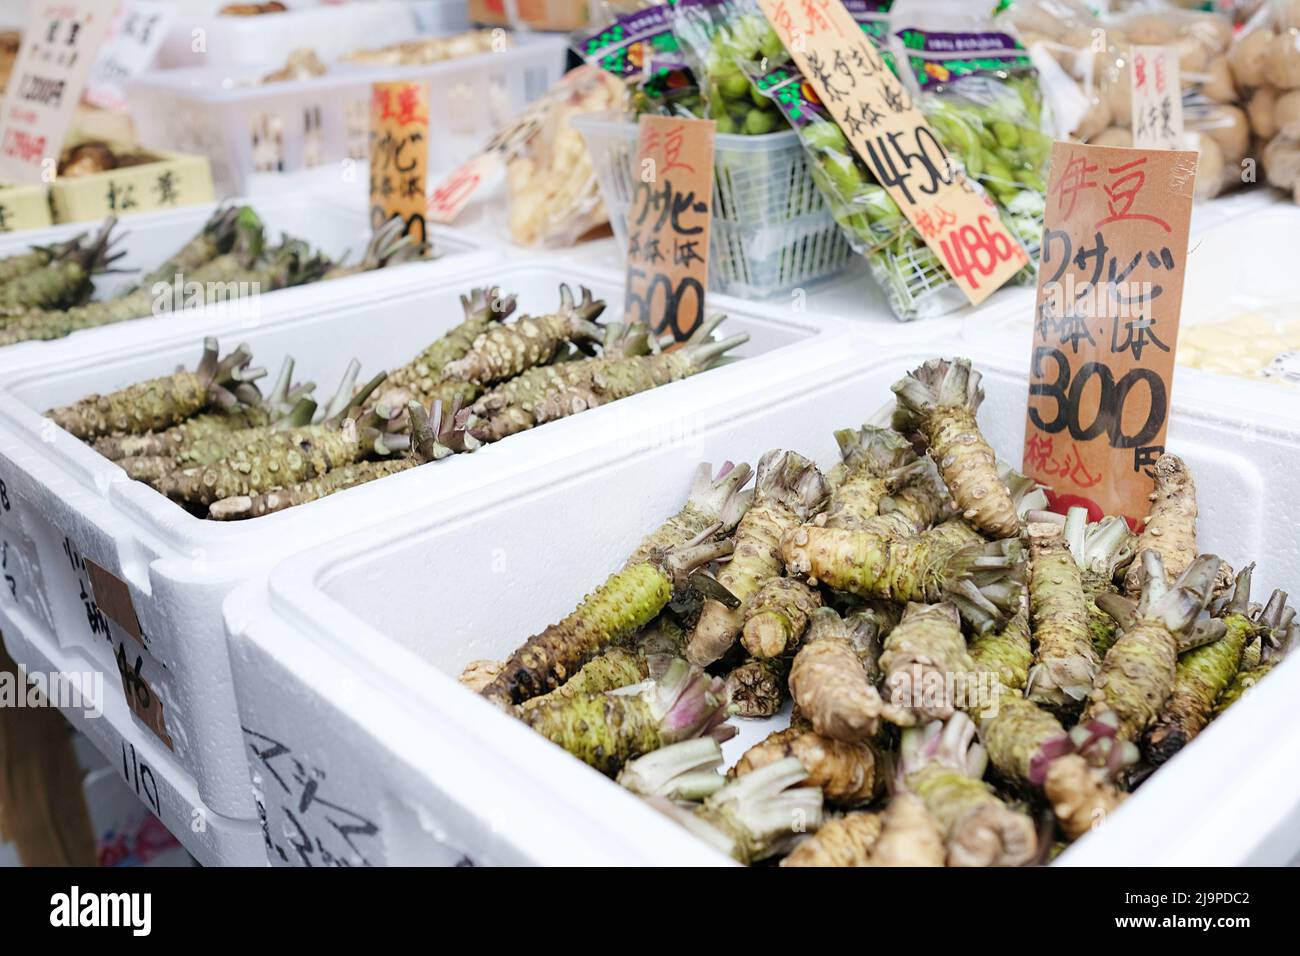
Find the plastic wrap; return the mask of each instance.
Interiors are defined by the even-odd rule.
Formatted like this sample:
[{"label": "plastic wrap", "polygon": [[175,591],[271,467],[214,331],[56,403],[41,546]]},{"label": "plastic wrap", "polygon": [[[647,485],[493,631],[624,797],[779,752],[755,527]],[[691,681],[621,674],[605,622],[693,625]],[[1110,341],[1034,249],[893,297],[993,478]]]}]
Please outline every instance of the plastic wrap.
[{"label": "plastic wrap", "polygon": [[1235,82],[1243,91],[1248,122],[1258,147],[1257,153],[1265,181],[1300,201],[1300,0],[1269,0],[1236,37],[1227,57]]}]

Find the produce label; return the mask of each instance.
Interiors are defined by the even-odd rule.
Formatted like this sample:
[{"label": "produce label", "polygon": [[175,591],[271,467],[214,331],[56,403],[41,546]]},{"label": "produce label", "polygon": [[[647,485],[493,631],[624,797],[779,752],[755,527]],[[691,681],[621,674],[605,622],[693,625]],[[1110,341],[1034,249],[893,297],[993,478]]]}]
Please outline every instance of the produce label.
[{"label": "produce label", "polygon": [[90,582],[93,599],[100,611],[129,635],[144,646],[142,631],[133,604],[128,587],[123,581],[92,561],[82,558]]},{"label": "produce label", "polygon": [[113,6],[98,0],[37,0],[33,3],[0,115],[0,180],[35,183],[53,180],[61,147],[97,52],[109,28]]},{"label": "produce label", "polygon": [[688,63],[672,27],[672,7],[665,5],[658,5],[619,16],[612,24],[579,40],[575,45],[578,54],[588,63],[622,78],[687,68]]},{"label": "produce label", "polygon": [[1006,33],[996,32],[938,33],[906,28],[898,34],[909,54],[909,65],[921,88],[937,83],[946,83],[956,78],[1008,71],[1026,71],[1034,69],[1029,55],[1017,41]]},{"label": "produce label", "polygon": [[640,121],[640,136],[636,169],[637,181],[628,217],[628,243],[625,307],[627,321],[646,321],[656,333],[672,332],[676,341],[684,341],[703,323],[712,211],[715,127],[713,121],[643,115]]},{"label": "produce label", "polygon": [[450,224],[455,220],[483,183],[501,168],[502,158],[498,151],[488,151],[474,156],[458,167],[434,188],[428,200],[428,218],[437,223]]},{"label": "produce label", "polygon": [[421,82],[381,82],[372,84],[370,136],[370,200],[372,229],[378,229],[395,217],[404,222],[404,233],[422,243],[426,238],[426,195],[429,118],[427,85]]},{"label": "produce label", "polygon": [[118,642],[115,649],[115,657],[122,682],[124,696],[130,710],[169,750],[174,750],[174,744],[167,729],[162,700],[143,674],[145,655],[137,648],[128,648],[125,642]]},{"label": "produce label", "polygon": [[1133,46],[1132,51],[1132,121],[1134,146],[1138,148],[1161,149],[1178,149],[1182,144],[1184,125],[1178,57],[1176,51],[1164,46]]},{"label": "produce label", "polygon": [[1034,325],[1023,471],[1047,486],[1052,505],[1059,512],[1081,504],[1094,522],[1105,514],[1122,514],[1138,525],[1147,513],[1153,465],[1164,449],[1180,314],[1197,156],[1196,152],[1128,149],[1057,142],[1053,145]]},{"label": "produce label", "polygon": [[100,49],[88,82],[84,99],[93,105],[113,111],[124,111],[128,106],[121,82],[144,72],[152,63],[177,13],[176,5],[160,0],[124,0],[110,22],[106,40]]},{"label": "produce label", "polygon": [[959,164],[954,163],[902,85],[885,64],[878,50],[838,0],[759,0],[760,6],[808,82],[878,182],[885,187],[924,240],[938,256],[972,304],[978,304],[1013,277],[1030,260],[1022,245],[1006,230],[993,203],[969,182]]}]

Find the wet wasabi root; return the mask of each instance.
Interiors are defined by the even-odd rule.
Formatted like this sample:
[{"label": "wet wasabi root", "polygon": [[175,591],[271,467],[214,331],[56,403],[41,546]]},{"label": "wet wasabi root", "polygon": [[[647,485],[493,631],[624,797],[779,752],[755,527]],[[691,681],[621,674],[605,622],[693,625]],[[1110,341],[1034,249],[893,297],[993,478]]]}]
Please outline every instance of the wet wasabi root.
[{"label": "wet wasabi root", "polygon": [[712,737],[701,737],[675,743],[638,758],[625,765],[617,777],[617,782],[625,788],[643,797],[662,797],[676,801],[700,801],[714,794],[728,781],[720,771],[723,759],[721,748],[717,740]]},{"label": "wet wasabi root", "polygon": [[1191,473],[1181,459],[1173,455],[1163,453],[1154,466],[1155,488],[1149,497],[1152,505],[1136,547],[1137,556],[1124,578],[1124,593],[1136,597],[1142,584],[1142,554],[1150,550],[1158,553],[1170,582],[1183,574],[1197,556],[1195,529],[1197,514],[1197,502],[1195,486]]},{"label": "wet wasabi root", "polygon": [[657,808],[724,854],[741,863],[748,864],[785,854],[804,836],[819,829],[823,821],[823,795],[817,787],[796,785],[806,780],[808,774],[799,760],[792,756],[732,780],[697,807],[683,808],[662,800],[655,802]]},{"label": "wet wasabi root", "polygon": [[856,616],[848,623],[831,609],[823,608],[813,614],[807,640],[796,656],[790,670],[789,689],[800,711],[818,734],[837,741],[852,742],[867,740],[875,736],[879,729],[883,703],[863,659],[870,653],[867,647],[875,638],[875,621],[867,616]]},{"label": "wet wasabi root", "polygon": [[[823,504],[828,491],[825,479],[813,463],[793,451],[771,450],[758,463],[755,499],[736,527],[734,553],[716,580],[739,601],[745,601],[769,579],[782,573],[780,543],[783,535],[807,519]],[[702,667],[719,659],[732,646],[744,625],[743,607],[731,607],[711,597],[705,601],[687,647],[687,659]]]},{"label": "wet wasabi root", "polygon": [[787,678],[790,668],[789,661],[785,659],[749,658],[728,673],[725,683],[732,711],[737,716],[748,718],[761,718],[774,716],[785,702],[787,695]]},{"label": "wet wasabi root", "polygon": [[1022,610],[1016,613],[1000,631],[992,631],[976,636],[968,642],[968,652],[977,670],[993,673],[1004,687],[1022,693],[1028,684],[1030,668],[1034,662],[1027,611]]},{"label": "wet wasabi root", "polygon": [[1242,660],[1240,668],[1218,699],[1212,715],[1216,718],[1241,699],[1283,659],[1293,644],[1297,628],[1295,610],[1286,604],[1286,592],[1274,591],[1266,605],[1251,616],[1263,634],[1250,645]]},{"label": "wet wasabi root", "polygon": [[532,729],[607,776],[615,776],[628,761],[688,738],[713,734],[725,740],[735,729],[725,726],[725,696],[720,679],[711,678],[678,659],[660,678],[607,693],[585,693],[550,701],[533,708],[518,710],[518,717]]},{"label": "wet wasabi root", "polygon": [[985,535],[993,539],[1008,538],[1019,534],[1020,522],[1011,494],[999,476],[995,455],[978,428],[976,413],[983,399],[979,373],[971,369],[969,359],[928,361],[892,387],[899,400],[894,425],[900,431],[918,430],[924,437],[954,502],[964,518]]},{"label": "wet wasabi root", "polygon": [[1081,718],[1084,724],[1110,714],[1115,722],[1117,740],[1136,744],[1161,711],[1174,686],[1180,637],[1191,630],[1208,601],[1220,560],[1211,554],[1198,557],[1172,586],[1168,584],[1159,551],[1148,549],[1139,553],[1146,578],[1141,598],[1135,608],[1126,608],[1124,600],[1115,595],[1099,595],[1098,604],[1118,619],[1125,630],[1104,658]]},{"label": "wet wasabi root", "polygon": [[934,719],[945,719],[961,708],[981,706],[979,680],[974,662],[969,655],[956,608],[949,604],[928,605],[909,603],[899,625],[884,638],[880,664],[884,673],[885,719],[900,726],[912,726]]},{"label": "wet wasabi root", "polygon": [[729,461],[722,464],[714,478],[711,464],[705,462],[696,467],[686,505],[644,538],[626,562],[627,566],[650,560],[656,555],[670,551],[693,539],[708,529],[720,526],[719,533],[727,535],[733,531],[752,501],[753,493],[741,491],[753,471],[747,463],[734,465]]},{"label": "wet wasabi root", "polygon": [[773,733],[747,750],[736,764],[732,775],[741,777],[791,756],[798,758],[808,772],[807,784],[821,788],[825,800],[841,807],[856,807],[868,803],[882,791],[884,774],[881,757],[869,741],[843,742],[820,736],[807,725],[799,723]]},{"label": "wet wasabi root", "polygon": [[684,590],[687,576],[694,569],[727,554],[731,548],[730,542],[694,541],[653,560],[626,567],[612,575],[563,620],[528,639],[511,657],[501,675],[484,690],[484,696],[506,709],[556,689],[570,679],[588,659],[608,646],[626,640],[657,617],[677,591]]},{"label": "wet wasabi root", "polygon": [[774,658],[792,654],[797,650],[808,625],[811,616],[821,605],[820,594],[801,581],[792,578],[776,577],[768,581],[748,599],[744,608],[744,625],[740,642],[753,657]]},{"label": "wet wasabi root", "polygon": [[603,333],[593,320],[603,312],[606,303],[592,298],[590,290],[581,287],[581,301],[575,302],[568,286],[561,284],[560,289],[561,304],[556,312],[539,317],[523,316],[511,324],[495,326],[481,333],[465,355],[447,363],[442,370],[442,378],[487,385],[513,378],[530,368],[550,362],[565,345],[572,343],[584,346],[601,341]]},{"label": "wet wasabi root", "polygon": [[1005,804],[982,778],[988,760],[983,748],[974,742],[975,726],[965,714],[956,713],[944,723],[937,722],[903,730],[898,767],[898,787],[919,797],[937,823],[944,838],[947,866],[1019,866],[1034,858],[1037,846],[1037,834],[1033,819]]},{"label": "wet wasabi root", "polygon": [[1029,609],[1035,648],[1033,666],[1028,675],[1027,695],[1031,700],[1064,714],[1076,712],[1091,689],[1100,663],[1093,646],[1081,572],[1065,540],[1062,527],[1055,524],[1030,522],[1025,529],[1030,543]]},{"label": "wet wasabi root", "polygon": [[916,461],[916,455],[907,439],[893,430],[869,426],[857,430],[845,429],[835,432],[842,460],[827,478],[832,489],[826,511],[816,517],[816,524],[828,527],[860,530],[866,520],[879,514],[881,500],[904,485],[919,469],[907,467]]},{"label": "wet wasabi root", "polygon": [[85,441],[113,434],[139,434],[167,429],[208,408],[235,405],[237,393],[264,374],[263,369],[249,369],[251,355],[247,346],[242,345],[224,358],[220,358],[216,338],[206,338],[204,344],[203,357],[194,371],[182,370],[171,375],[145,381],[105,395],[92,395],[68,406],[51,409],[45,415],[66,431]]},{"label": "wet wasabi root", "polygon": [[825,821],[817,832],[803,841],[779,864],[783,867],[863,867],[871,865],[872,854],[883,829],[883,814],[872,812],[857,812]]}]

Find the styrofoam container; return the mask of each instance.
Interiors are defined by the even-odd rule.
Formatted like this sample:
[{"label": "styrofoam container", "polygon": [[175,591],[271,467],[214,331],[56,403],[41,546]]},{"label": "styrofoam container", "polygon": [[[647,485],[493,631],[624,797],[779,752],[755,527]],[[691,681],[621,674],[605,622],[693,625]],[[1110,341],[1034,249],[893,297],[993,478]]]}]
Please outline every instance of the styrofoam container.
[{"label": "styrofoam container", "polygon": [[157,54],[156,63],[161,69],[194,66],[234,67],[282,62],[291,50],[311,47],[324,60],[330,60],[356,47],[360,42],[376,46],[411,38],[418,30],[412,6],[404,0],[390,0],[322,5],[299,2],[288,2],[289,11],[253,16],[218,15],[222,2],[181,10]]},{"label": "styrofoam container", "polygon": [[[798,368],[762,389],[683,414],[674,439],[595,461],[565,462],[483,488],[471,508],[454,501],[303,553],[277,567],[267,581],[232,595],[225,607],[242,724],[291,751],[329,784],[332,799],[375,826],[351,848],[330,841],[331,850],[370,862],[582,863],[667,864],[722,861],[716,854],[605,779],[457,683],[456,677],[473,658],[504,659],[527,635],[560,618],[621,563],[643,535],[683,504],[696,461],[755,461],[769,447],[793,447],[827,467],[838,459],[832,430],[866,421],[890,398],[889,385],[945,345],[885,345],[874,330],[832,366]],[[1277,723],[1253,724],[1265,705],[1243,702],[1177,758],[1080,847],[1095,860],[1134,862],[1134,855],[1114,834],[1150,828],[1143,862],[1241,860],[1296,851],[1300,789],[1294,785],[1296,743],[1278,740]],[[1294,463],[1300,444],[1300,401],[1256,413],[1244,444],[1242,416],[1221,414],[1205,379],[1186,387],[1172,421],[1169,446],[1193,467],[1202,502],[1200,542],[1236,565],[1258,558],[1255,582],[1261,592],[1300,581],[1295,522],[1268,516],[1290,515],[1300,484]],[[972,349],[987,395],[980,417],[992,445],[1013,459],[1023,443],[1028,355],[1007,360],[995,351]],[[1198,830],[1178,830],[1230,789],[1255,795],[1234,819],[1232,839],[1214,847],[1200,844]],[[292,794],[274,788],[267,765],[254,759],[272,842],[288,831]],[[1254,692],[1282,709],[1300,690],[1300,664],[1291,660]],[[774,721],[738,721],[744,733],[723,747],[729,764]],[[1239,748],[1230,764],[1213,761],[1216,745]],[[1181,782],[1181,790],[1158,783],[1165,772]]]},{"label": "styrofoam container", "polygon": [[[845,266],[852,254],[808,170],[805,153],[794,130],[758,136],[719,134],[715,137],[714,211],[711,226],[710,287],[729,294],[762,297],[833,275]],[[627,219],[638,181],[635,165],[639,125],[619,119],[592,115],[572,117],[570,124],[584,136],[613,230],[621,249],[627,246]]]},{"label": "styrofoam container", "polygon": [[[217,187],[223,195],[249,194],[260,181],[298,174],[333,168],[339,190],[364,191],[369,143],[371,83],[382,81],[422,81],[429,84],[429,174],[433,177],[448,172],[482,146],[501,125],[514,118],[526,105],[546,92],[563,74],[567,45],[563,36],[519,34],[514,45],[501,51],[419,66],[373,66],[333,63],[325,76],[300,81],[260,84],[256,81],[279,65],[275,60],[231,68],[205,66],[147,74],[132,81],[128,88],[132,117],[143,145],[200,153],[209,157]],[[371,44],[371,38],[355,33],[345,35],[350,45]]]},{"label": "styrofoam container", "polygon": [[[847,323],[713,297],[710,306],[729,315],[724,331],[752,336],[737,361],[693,378],[512,437],[476,453],[411,471],[279,514],[228,525],[196,519],[42,417],[39,411],[193,364],[201,334],[218,335],[226,348],[247,340],[257,361],[275,369],[285,354],[294,354],[299,372],[329,387],[354,355],[368,373],[403,363],[461,318],[458,294],[474,286],[495,285],[518,294],[520,311],[539,313],[555,306],[557,281],[586,285],[608,301],[610,318],[621,315],[621,276],[559,267],[549,260],[504,267],[488,254],[455,262],[405,266],[363,301],[322,292],[293,310],[266,309],[255,328],[221,316],[169,329],[162,320],[145,320],[117,337],[100,337],[91,348],[53,348],[37,362],[6,368],[0,355],[0,477],[12,510],[0,516],[0,531],[16,525],[11,550],[23,558],[31,585],[23,594],[0,597],[20,606],[29,626],[65,652],[83,654],[116,680],[119,653],[142,660],[140,674],[161,705],[176,759],[193,778],[207,807],[237,820],[254,818],[220,615],[221,602],[236,585],[262,574],[290,551],[457,496],[466,501],[496,479],[568,458],[598,458],[616,452],[623,441],[661,441],[661,417],[677,424],[677,402],[707,406],[720,391],[756,389],[808,355],[825,355],[825,344],[848,333]],[[83,561],[92,561],[126,583],[146,640],[142,649],[115,624],[94,616]]]}]

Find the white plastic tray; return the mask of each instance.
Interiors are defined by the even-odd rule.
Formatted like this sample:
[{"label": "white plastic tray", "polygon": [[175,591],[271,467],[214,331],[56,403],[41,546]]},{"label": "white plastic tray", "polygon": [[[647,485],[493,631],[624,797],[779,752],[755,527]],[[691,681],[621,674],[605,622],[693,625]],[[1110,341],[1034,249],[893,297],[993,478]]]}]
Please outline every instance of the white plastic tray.
[{"label": "white plastic tray", "polygon": [[[328,387],[355,355],[368,373],[402,363],[460,319],[459,293],[491,283],[518,294],[520,311],[540,312],[554,306],[558,281],[587,285],[609,302],[609,318],[621,315],[621,280],[551,262],[502,266],[492,254],[446,263],[405,266],[363,300],[322,294],[291,309],[266,308],[257,327],[244,328],[237,319],[215,317],[180,328],[151,319],[84,349],[72,342],[22,366],[0,364],[0,473],[12,510],[0,515],[0,542],[23,568],[29,586],[0,600],[21,609],[28,631],[97,662],[113,686],[120,686],[115,655],[121,647],[142,659],[142,676],[159,697],[178,761],[194,777],[200,795],[212,811],[241,820],[254,818],[220,615],[221,602],[238,583],[256,578],[291,551],[458,496],[466,506],[492,481],[571,457],[598,460],[631,442],[656,443],[674,437],[667,427],[691,427],[680,406],[708,406],[720,395],[760,389],[811,356],[839,355],[832,342],[848,333],[846,324],[714,297],[710,306],[731,315],[724,329],[751,334],[740,360],[691,379],[525,433],[484,449],[265,518],[227,525],[196,519],[41,417],[41,410],[171,371],[196,359],[200,334],[218,335],[226,348],[249,341],[256,361],[274,369],[286,353],[298,359],[298,372]],[[148,644],[144,652],[114,625],[96,634],[81,594],[87,582],[79,559],[91,560],[127,583]]]},{"label": "white plastic tray", "polygon": [[[373,864],[386,862],[575,863],[673,864],[722,860],[594,772],[456,683],[455,677],[472,658],[504,658],[527,635],[560,618],[622,562],[643,534],[681,506],[696,461],[749,460],[772,447],[792,447],[828,466],[837,458],[831,430],[863,422],[890,397],[889,386],[906,371],[953,344],[888,346],[877,335],[865,335],[834,366],[790,368],[787,378],[684,417],[671,440],[598,461],[568,461],[482,489],[471,507],[461,499],[298,555],[274,569],[267,587],[249,586],[225,605],[242,725],[286,747],[328,781],[332,798],[375,826],[356,846],[327,845]],[[1165,768],[1182,787],[1155,782],[1131,799],[1110,824],[1083,843],[1092,860],[1133,861],[1119,834],[1147,828],[1145,863],[1214,858],[1250,859],[1279,834],[1273,858],[1300,845],[1294,826],[1300,795],[1295,783],[1294,744],[1279,741],[1278,723],[1254,724],[1261,705],[1243,703]],[[1293,506],[1300,484],[1293,462],[1300,444],[1300,401],[1253,414],[1249,443],[1243,444],[1242,417],[1217,411],[1219,383],[1203,378],[1185,387],[1171,426],[1170,447],[1192,465],[1203,502],[1200,543],[1235,564],[1257,558],[1256,587],[1300,586]],[[968,352],[986,376],[982,424],[993,445],[1014,460],[1023,442],[1027,363],[976,347]],[[1199,831],[1181,827],[1230,789],[1254,796],[1235,819],[1232,839],[1212,848],[1198,844]],[[255,759],[271,840],[285,833],[293,795],[268,783],[269,767]],[[1300,690],[1300,664],[1292,661],[1270,676],[1258,693],[1282,706]],[[741,721],[743,733],[724,748],[730,762],[771,723]],[[1233,782],[1213,759],[1215,746],[1235,746]],[[327,838],[327,828],[318,821],[312,833]]]}]

